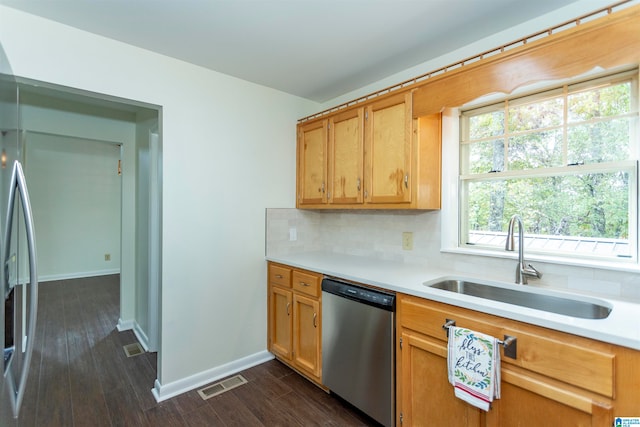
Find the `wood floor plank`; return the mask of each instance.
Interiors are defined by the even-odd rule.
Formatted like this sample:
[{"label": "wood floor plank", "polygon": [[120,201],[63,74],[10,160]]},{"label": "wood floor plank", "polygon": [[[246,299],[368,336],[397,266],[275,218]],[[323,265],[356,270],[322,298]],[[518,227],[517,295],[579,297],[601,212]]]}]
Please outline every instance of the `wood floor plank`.
[{"label": "wood floor plank", "polygon": [[315,408],[309,404],[307,400],[304,396],[300,395],[295,392],[292,392],[278,398],[279,402],[289,415],[302,425],[307,426],[334,426],[338,425]]},{"label": "wood floor plank", "polygon": [[208,404],[212,406],[215,411],[228,427],[245,427],[264,426],[253,414],[242,401],[231,392],[227,392],[209,399]]},{"label": "wood floor plank", "polygon": [[183,419],[188,427],[222,427],[226,425],[218,415],[212,406],[208,405],[201,405],[196,409],[187,413],[182,414]]},{"label": "wood floor plank", "polygon": [[40,286],[39,297],[39,309],[36,324],[36,333],[28,381],[20,414],[18,425],[23,426],[32,426],[36,425],[37,409],[41,369],[43,357],[44,338],[47,328],[47,320],[49,316],[49,311],[54,309],[51,305],[42,303],[42,301],[48,297],[47,292],[43,292]]},{"label": "wood floor plank", "polygon": [[44,337],[42,360],[37,406],[36,425],[41,426],[60,426],[73,425],[73,418],[71,404],[69,397],[70,392],[69,375],[69,364],[67,344],[64,332],[65,328],[64,313],[64,295],[66,291],[63,285],[57,294],[52,295],[50,300],[51,308],[47,313],[47,317],[43,320],[47,322],[47,332],[54,331],[56,333],[47,333]]},{"label": "wood floor plank", "polygon": [[122,365],[132,387],[138,399],[141,409],[145,411],[156,406],[157,403],[151,392],[156,375],[155,369],[149,365],[145,357],[135,356],[126,359]]},{"label": "wood floor plank", "polygon": [[194,390],[189,392],[181,394],[172,399],[175,401],[177,407],[181,414],[187,414],[191,413],[195,411],[201,407],[206,405],[207,402],[197,393],[198,392]]},{"label": "wood floor plank", "polygon": [[[65,315],[66,333],[70,364],[69,379],[71,400],[74,420],[81,420],[84,424],[94,426],[110,426],[109,414],[101,384],[96,379],[98,375],[93,356],[91,347],[88,340],[85,325],[82,319],[82,303],[78,295],[74,295],[65,301]],[[92,403],[87,405],[87,401]]]},{"label": "wood floor plank", "polygon": [[139,408],[136,395],[129,384],[125,384],[121,388],[113,389],[105,393],[105,397],[109,411],[112,426],[143,426],[147,425],[147,419],[143,411]]},{"label": "wood floor plank", "polygon": [[324,414],[328,418],[336,421],[338,425],[347,426],[377,426],[376,422],[356,409],[339,399],[325,392],[302,377],[298,375],[291,375],[282,378],[282,381],[286,383],[301,396],[305,396],[307,403],[318,411]]},{"label": "wood floor plank", "polygon": [[150,409],[145,412],[146,419],[149,426],[176,427],[184,427],[185,422],[181,415],[178,411],[173,402],[167,401]]},{"label": "wood floor plank", "polygon": [[[276,399],[273,395],[270,399],[265,393],[257,379],[237,388],[232,391],[243,403],[262,424],[266,426],[305,426],[301,422],[294,417],[284,405],[282,400]],[[291,392],[289,387],[289,393]]]}]

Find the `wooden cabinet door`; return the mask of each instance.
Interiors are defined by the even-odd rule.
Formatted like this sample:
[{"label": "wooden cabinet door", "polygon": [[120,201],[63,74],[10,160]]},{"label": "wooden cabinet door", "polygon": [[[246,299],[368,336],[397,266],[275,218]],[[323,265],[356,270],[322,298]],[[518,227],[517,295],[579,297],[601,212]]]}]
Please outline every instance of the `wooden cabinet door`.
[{"label": "wooden cabinet door", "polygon": [[[486,427],[525,425],[531,427],[542,427],[567,425],[584,427],[611,426],[614,418],[611,406],[596,399],[591,399],[557,385],[527,377],[526,375],[516,374],[518,386],[504,379],[501,385],[501,398],[493,402],[491,410],[486,413]],[[507,373],[503,369],[503,376]]]},{"label": "wooden cabinet door", "polygon": [[362,189],[364,182],[363,169],[364,155],[364,134],[363,130],[364,122],[364,108],[356,108],[333,116],[329,120],[329,149],[330,153],[329,164],[329,176],[330,188],[329,201],[333,204],[359,204],[363,202]]},{"label": "wooden cabinet door", "polygon": [[401,394],[397,417],[402,417],[402,425],[409,426],[471,426],[476,427],[480,425],[480,410],[455,397],[453,388],[448,381],[447,368],[447,349],[445,345],[408,330],[404,330],[401,335],[402,343],[400,370],[397,374],[399,378],[399,386],[398,393]]},{"label": "wooden cabinet door", "polygon": [[319,300],[296,294],[294,294],[293,303],[294,312],[293,341],[293,357],[295,365],[319,379],[321,378],[321,350],[320,343],[321,337],[320,320],[320,305]]},{"label": "wooden cabinet door", "polygon": [[368,173],[365,189],[365,199],[367,203],[411,203],[412,172],[411,167],[412,138],[411,93],[395,96],[373,103],[367,107],[366,118],[366,143],[365,147],[366,169]]},{"label": "wooden cabinet door", "polygon": [[327,120],[320,120],[298,127],[298,142],[297,153],[298,157],[297,198],[297,205],[323,204],[327,202]]},{"label": "wooden cabinet door", "polygon": [[275,286],[270,286],[269,299],[269,337],[270,351],[287,360],[291,360],[292,354],[293,305],[292,291]]}]

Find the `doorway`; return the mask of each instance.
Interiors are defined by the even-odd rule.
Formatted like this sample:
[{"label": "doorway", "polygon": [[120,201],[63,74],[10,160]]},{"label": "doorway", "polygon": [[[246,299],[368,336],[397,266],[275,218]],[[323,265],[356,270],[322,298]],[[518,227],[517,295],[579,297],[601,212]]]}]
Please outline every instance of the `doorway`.
[{"label": "doorway", "polygon": [[[148,293],[150,277],[160,278],[161,230],[159,226],[147,231],[148,236],[142,238],[137,232],[142,224],[149,228],[150,203],[161,199],[161,167],[156,167],[153,187],[150,177],[142,178],[140,159],[149,151],[152,131],[156,136],[156,163],[161,166],[161,148],[160,107],[156,106],[18,78],[20,122],[25,136],[25,174],[38,176],[37,172],[28,170],[30,161],[39,167],[67,161],[69,169],[73,163],[83,165],[82,156],[94,156],[114,165],[107,167],[109,176],[91,176],[92,168],[86,167],[85,173],[96,191],[87,197],[76,195],[74,201],[82,204],[89,214],[83,215],[76,210],[68,216],[75,217],[76,225],[91,226],[90,221],[100,222],[102,236],[93,238],[91,249],[79,250],[69,238],[75,230],[67,224],[67,230],[55,223],[40,227],[49,233],[58,235],[58,249],[69,250],[68,263],[64,269],[55,259],[43,260],[43,268],[48,262],[51,270],[41,269],[42,280],[81,277],[119,272],[120,276],[120,314],[117,326],[118,330],[132,329],[145,348],[156,351],[148,342],[159,343],[161,310],[159,292],[153,301],[148,299],[144,314],[138,302],[141,292]],[[60,212],[65,210],[64,198],[70,195],[54,196],[61,189],[53,187],[43,197],[51,197]],[[67,192],[83,184],[71,180],[61,185]],[[119,182],[119,196],[113,196],[113,182]],[[53,221],[53,215],[44,215],[40,222]],[[160,225],[161,211],[158,207],[155,223]],[[153,253],[157,262],[149,263],[149,253]],[[64,166],[57,182],[64,182]],[[59,149],[54,153],[48,152],[54,145]],[[90,202],[92,197],[99,199],[102,207],[96,201]],[[49,257],[55,258],[54,251],[50,251]],[[107,227],[101,227],[107,222],[113,222]],[[47,179],[41,176],[33,179]],[[104,190],[105,194],[98,196]]]}]

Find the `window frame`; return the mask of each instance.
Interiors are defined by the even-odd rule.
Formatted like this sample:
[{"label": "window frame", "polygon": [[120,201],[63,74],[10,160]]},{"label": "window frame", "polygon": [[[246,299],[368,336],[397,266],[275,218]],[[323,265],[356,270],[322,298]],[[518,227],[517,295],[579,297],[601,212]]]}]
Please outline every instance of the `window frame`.
[{"label": "window frame", "polygon": [[[640,199],[638,192],[638,160],[640,156],[640,120],[638,111],[640,102],[639,75],[638,67],[633,69],[599,74],[530,88],[517,91],[508,96],[493,96],[473,102],[459,108],[446,110],[443,114],[443,140],[452,143],[442,145],[449,148],[443,151],[443,198],[442,243],[441,248],[443,252],[459,252],[498,257],[512,257],[512,254],[493,246],[470,245],[464,241],[468,235],[468,218],[465,211],[468,207],[465,201],[465,182],[497,180],[515,178],[566,175],[577,175],[581,173],[596,172],[624,171],[629,173],[629,190],[631,197],[629,208],[629,231],[630,257],[607,257],[585,254],[580,255],[546,251],[527,251],[527,259],[561,263],[567,265],[583,265],[639,270],[639,220],[638,203]],[[510,104],[521,104],[536,98],[540,100],[561,94],[567,99],[567,93],[575,93],[580,90],[594,87],[601,83],[610,84],[628,80],[632,81],[632,110],[627,116],[635,117],[636,123],[629,138],[637,143],[630,145],[630,160],[602,163],[513,171],[489,172],[481,174],[462,174],[464,166],[463,151],[460,147],[465,143],[461,137],[469,134],[463,114],[491,111],[497,111],[496,106],[501,105],[506,110]],[[501,137],[507,141],[509,136],[506,129]],[[565,113],[561,127],[566,128],[567,122]],[[563,161],[566,165],[566,148],[563,148]],[[504,118],[507,126],[508,117]]]}]

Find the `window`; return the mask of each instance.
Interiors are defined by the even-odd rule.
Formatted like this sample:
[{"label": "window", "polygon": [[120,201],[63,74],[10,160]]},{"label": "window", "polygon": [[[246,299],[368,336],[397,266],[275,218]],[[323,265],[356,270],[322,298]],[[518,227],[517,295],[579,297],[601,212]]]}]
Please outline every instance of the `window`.
[{"label": "window", "polygon": [[638,70],[561,86],[531,95],[510,99],[462,112],[460,126],[460,247],[504,250],[507,226],[511,215],[521,215],[525,228],[526,253],[626,261],[637,261],[637,162],[639,153],[638,120]]}]

